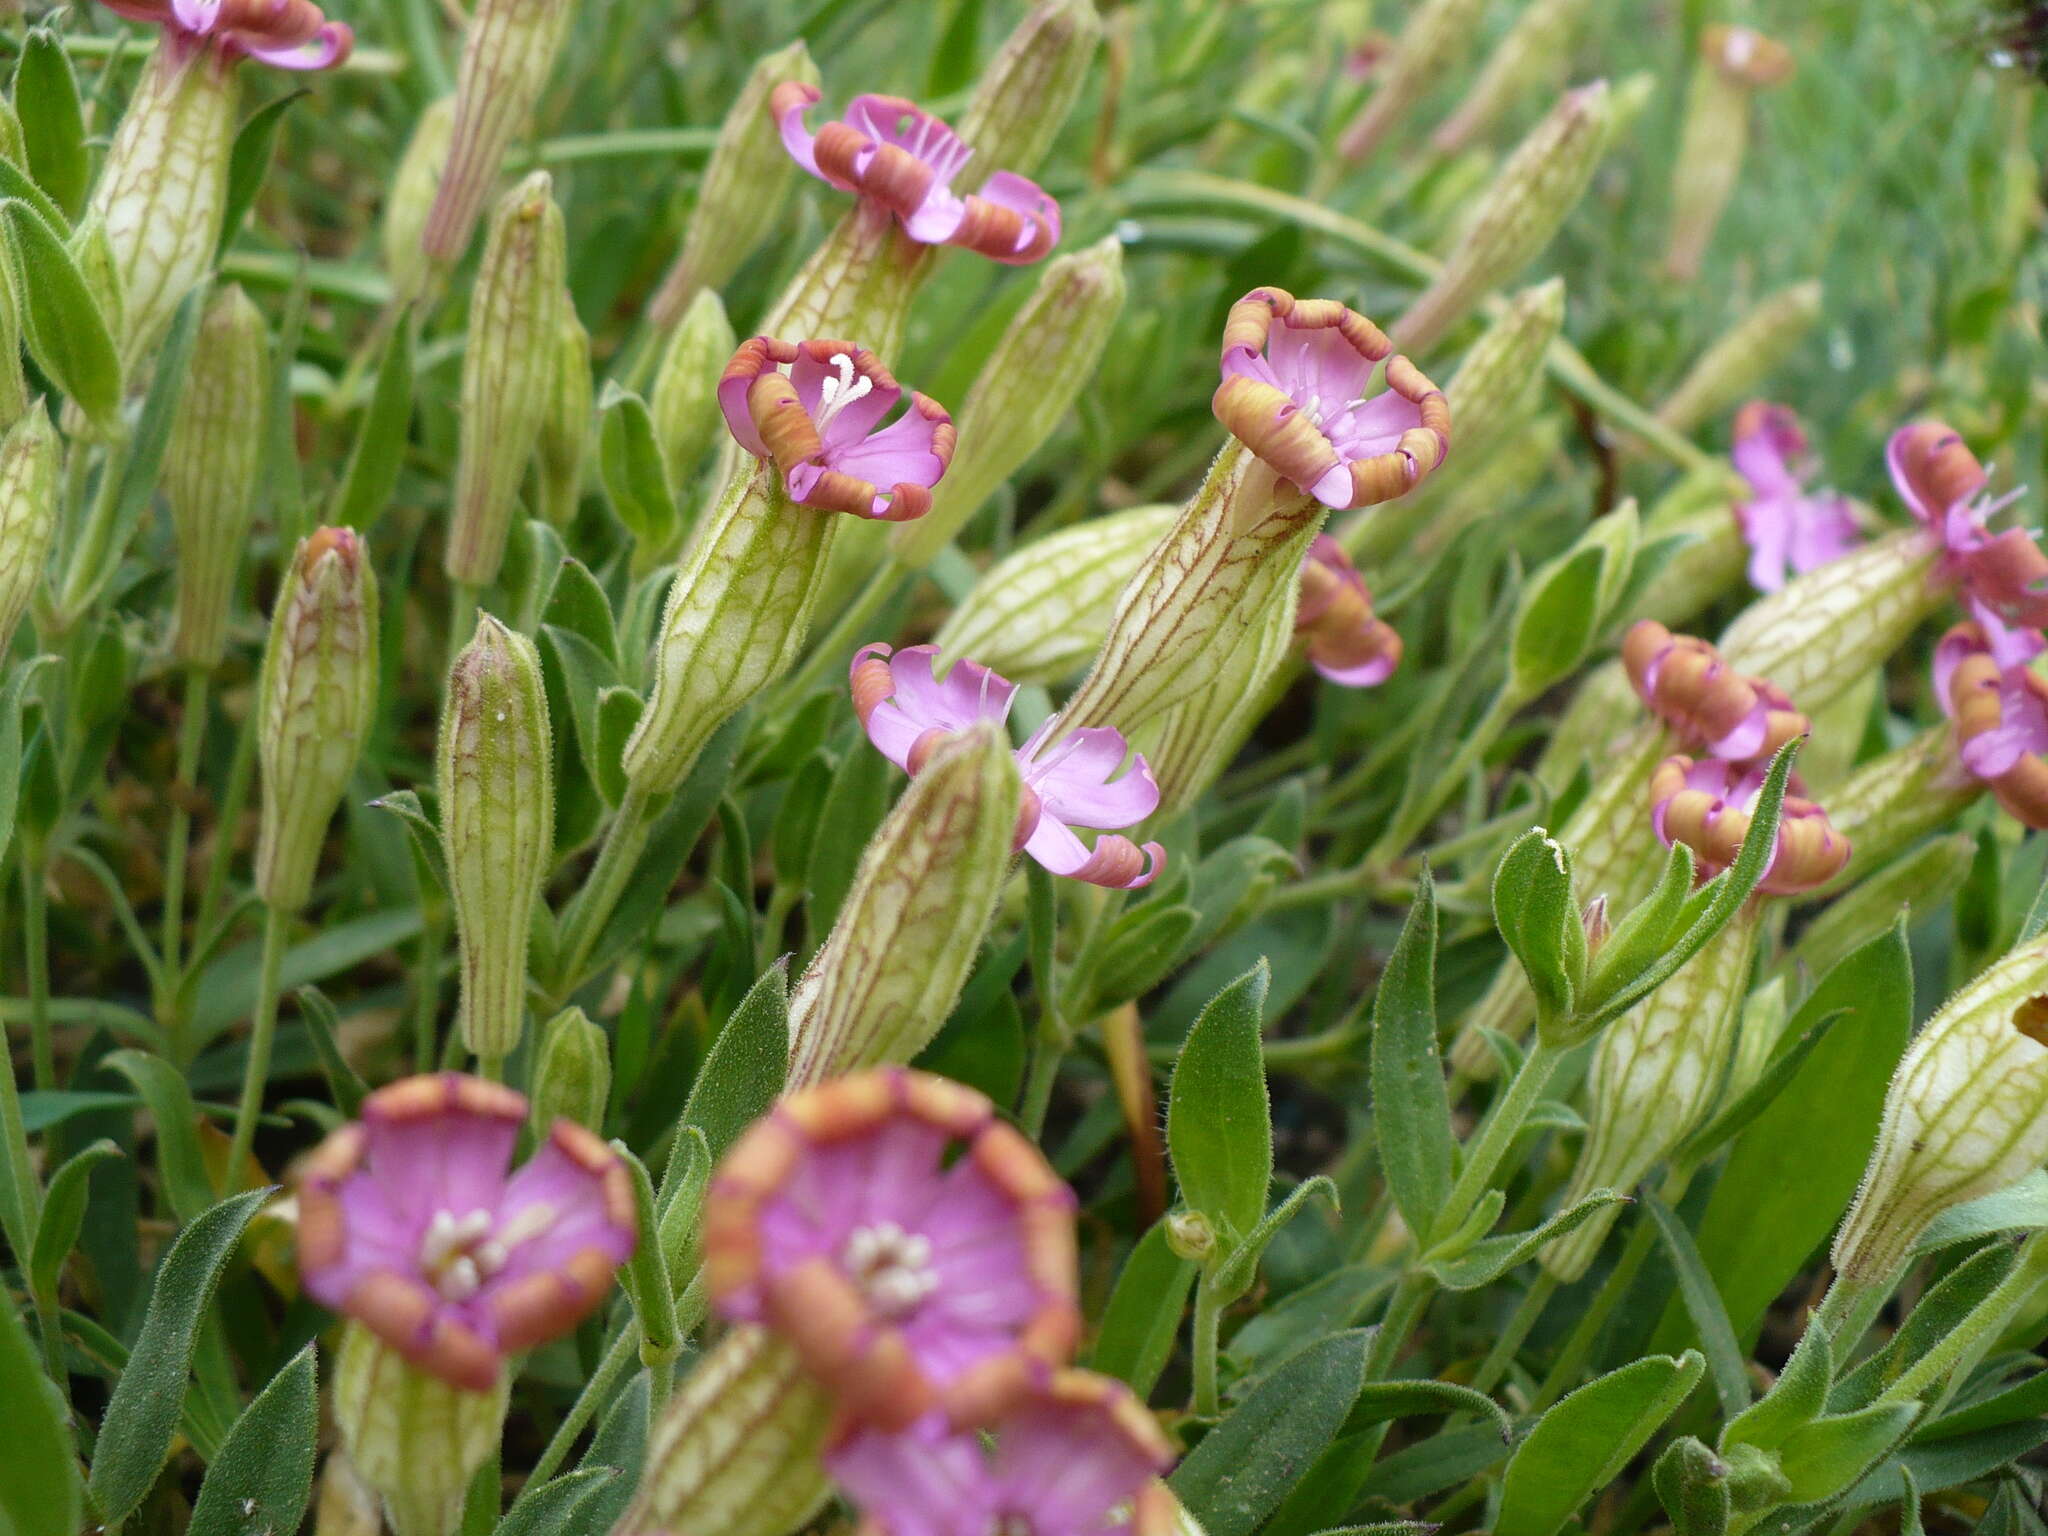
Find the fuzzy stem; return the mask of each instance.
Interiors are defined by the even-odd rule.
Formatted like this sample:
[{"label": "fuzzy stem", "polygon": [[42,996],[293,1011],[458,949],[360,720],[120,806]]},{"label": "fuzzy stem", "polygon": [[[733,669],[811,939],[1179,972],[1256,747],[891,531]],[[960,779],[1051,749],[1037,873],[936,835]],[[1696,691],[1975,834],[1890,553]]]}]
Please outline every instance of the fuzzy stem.
[{"label": "fuzzy stem", "polygon": [[234,1190],[239,1173],[250,1154],[268,1073],[277,1020],[279,980],[285,945],[287,914],[274,906],[266,906],[258,983],[243,1082],[223,1178],[223,1195]]},{"label": "fuzzy stem", "polygon": [[412,1027],[416,1072],[431,1072],[434,1068],[438,1049],[436,1037],[440,991],[440,962],[447,935],[449,909],[444,901],[434,897],[427,902],[423,918],[416,969]]},{"label": "fuzzy stem", "polygon": [[582,1432],[636,1361],[639,1341],[638,1323],[629,1320],[609,1343],[605,1353],[537,1461],[507,1513],[509,1520],[533,1493],[549,1482]]},{"label": "fuzzy stem", "polygon": [[224,898],[236,844],[234,830],[245,807],[254,775],[257,742],[255,722],[257,711],[252,706],[241,725],[227,783],[215,821],[214,843],[194,928],[195,934],[210,935]]},{"label": "fuzzy stem", "polygon": [[1527,1056],[1508,1087],[1487,1116],[1475,1141],[1468,1145],[1464,1166],[1430,1234],[1435,1241],[1457,1231],[1485,1192],[1504,1155],[1563,1058],[1564,1052],[1539,1041]]},{"label": "fuzzy stem", "polygon": [[605,925],[613,913],[650,834],[648,794],[639,785],[629,782],[594,867],[565,914],[559,952],[563,958],[553,989],[559,1001],[579,984]]},{"label": "fuzzy stem", "polygon": [[1488,1355],[1469,1384],[1474,1391],[1489,1392],[1506,1372],[1555,1293],[1559,1282],[1547,1270],[1539,1270],[1533,1283],[1515,1312],[1504,1327]]},{"label": "fuzzy stem", "polygon": [[23,940],[27,982],[34,1086],[38,1091],[52,1091],[57,1087],[51,1022],[49,1012],[50,979],[48,963],[46,865],[41,848],[25,843],[20,861],[23,901]]},{"label": "fuzzy stem", "polygon": [[1204,1273],[1198,1285],[1193,1315],[1192,1356],[1193,1379],[1192,1412],[1196,1417],[1212,1419],[1220,1414],[1220,1394],[1218,1384],[1218,1363],[1220,1320],[1222,1305],[1214,1285],[1212,1270]]},{"label": "fuzzy stem", "polygon": [[161,1020],[171,1061],[182,1067],[187,1060],[186,1023],[179,1000],[183,949],[184,902],[191,824],[189,798],[195,788],[206,723],[211,674],[196,667],[186,670],[172,814],[166,856],[160,945],[166,996]]},{"label": "fuzzy stem", "polygon": [[1363,1379],[1367,1382],[1386,1380],[1415,1325],[1420,1319],[1436,1289],[1435,1282],[1425,1271],[1411,1271],[1402,1278],[1372,1339],[1366,1356]]}]

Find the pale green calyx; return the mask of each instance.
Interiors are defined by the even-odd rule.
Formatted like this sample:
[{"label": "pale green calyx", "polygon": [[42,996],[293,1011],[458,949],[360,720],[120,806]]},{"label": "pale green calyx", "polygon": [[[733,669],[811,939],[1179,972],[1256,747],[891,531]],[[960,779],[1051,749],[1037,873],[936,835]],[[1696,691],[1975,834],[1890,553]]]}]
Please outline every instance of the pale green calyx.
[{"label": "pale green calyx", "polygon": [[1446,389],[1458,435],[1458,453],[1469,462],[1477,462],[1533,413],[1546,352],[1561,330],[1565,315],[1565,286],[1559,277],[1517,292],[1466,353]]},{"label": "pale green calyx", "polygon": [[737,347],[737,338],[720,296],[707,287],[690,300],[664,351],[648,403],[654,432],[674,485],[684,490],[722,420],[716,394],[721,372]]},{"label": "pale green calyx", "polygon": [[333,1395],[335,1425],[357,1476],[378,1495],[395,1536],[451,1536],[460,1528],[464,1494],[472,1477],[500,1441],[512,1376],[504,1372],[493,1392],[477,1393],[459,1389],[414,1367],[360,1323],[347,1323],[336,1365]]},{"label": "pale green calyx", "polygon": [[427,289],[433,268],[422,245],[424,234],[448,160],[456,113],[456,97],[451,94],[432,102],[422,111],[397,167],[385,200],[380,232],[380,251],[396,303],[418,299]]},{"label": "pale green calyx", "polygon": [[557,528],[566,528],[574,517],[581,494],[595,415],[594,379],[589,338],[566,292],[560,304],[552,378],[536,448],[542,514]]},{"label": "pale green calyx", "polygon": [[1742,404],[1809,337],[1821,316],[1824,292],[1820,281],[1809,279],[1773,293],[1747,311],[1697,359],[1668,397],[1656,407],[1657,420],[1677,431],[1689,432]]},{"label": "pale green calyx", "polygon": [[12,639],[41,582],[58,519],[61,444],[40,400],[0,438],[0,669],[4,666]]},{"label": "pale green calyx", "polygon": [[981,171],[1006,170],[1029,176],[1045,158],[1079,95],[1104,30],[1095,0],[1039,0],[981,73],[973,96],[957,126],[960,137],[975,150]]},{"label": "pale green calyx", "polygon": [[533,1079],[531,1121],[536,1134],[544,1136],[557,1119],[567,1119],[595,1133],[601,1133],[612,1081],[608,1036],[580,1007],[570,1006],[555,1016],[542,1030]]},{"label": "pale green calyx", "polygon": [[1462,93],[1457,110],[1434,131],[1431,144],[1442,153],[1455,153],[1492,128],[1499,120],[1514,110],[1522,99],[1546,85],[1554,89],[1562,84],[1576,31],[1590,0],[1529,0],[1487,60],[1476,79]]},{"label": "pale green calyx", "polygon": [[1413,107],[1470,48],[1477,34],[1482,7],[1480,0],[1426,0],[1410,9],[1405,25],[1364,106],[1343,131],[1337,144],[1340,155],[1347,161],[1358,162],[1372,154]]}]

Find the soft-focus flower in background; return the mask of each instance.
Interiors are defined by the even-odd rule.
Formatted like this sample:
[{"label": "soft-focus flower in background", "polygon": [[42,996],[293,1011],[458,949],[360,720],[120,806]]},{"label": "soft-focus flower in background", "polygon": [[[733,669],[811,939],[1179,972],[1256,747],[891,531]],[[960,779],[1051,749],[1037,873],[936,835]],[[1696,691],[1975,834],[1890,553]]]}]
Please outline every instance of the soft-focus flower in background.
[{"label": "soft-focus flower in background", "polygon": [[2045,647],[2040,632],[2028,629],[2006,629],[1991,623],[1967,622],[1953,627],[1937,646],[1934,667],[1935,692],[1942,709],[1955,723],[1958,758],[1969,772],[1987,783],[2003,809],[2029,827],[2048,827],[2048,697],[2048,683],[2029,664]]},{"label": "soft-focus flower in background", "polygon": [[815,340],[793,343],[758,336],[742,344],[723,372],[717,395],[732,435],[749,454],[775,460],[793,502],[890,522],[921,517],[931,504],[930,490],[943,476],[953,455],[954,431],[949,413],[929,397],[912,391],[906,413],[887,428],[880,424],[904,393],[873,353],[845,341]]},{"label": "soft-focus flower in background", "polygon": [[635,1242],[635,1199],[627,1168],[599,1138],[569,1121],[557,1121],[534,1156],[514,1174],[508,1171],[527,1110],[525,1097],[503,1086],[453,1073],[406,1078],[368,1096],[359,1121],[334,1133],[306,1162],[299,1184],[298,1258],[305,1289],[316,1299],[362,1324],[416,1367],[460,1389],[484,1393],[497,1384],[503,1356],[529,1349],[570,1329],[602,1301]]},{"label": "soft-focus flower in background", "polygon": [[[1440,464],[1449,448],[1450,412],[1445,397],[1370,320],[1334,300],[1298,300],[1282,289],[1256,289],[1232,306],[1224,332],[1219,386],[1212,405],[1216,418],[1278,474],[1333,509],[1349,509],[1393,499],[1410,491]],[[1385,390],[1371,393],[1371,382],[1380,363],[1385,362]]]},{"label": "soft-focus flower in background", "polygon": [[1833,493],[1807,495],[1803,484],[1812,477],[1806,436],[1793,413],[1785,406],[1753,401],[1743,407],[1736,417],[1731,457],[1753,493],[1750,499],[1735,504],[1735,516],[1751,552],[1748,572],[1751,583],[1761,591],[1778,591],[1789,576],[1811,570],[1849,552],[1860,540],[1848,500]]},{"label": "soft-focus flower in background", "polygon": [[1939,540],[1943,555],[1941,570],[1958,584],[1959,596],[1976,620],[2038,626],[2048,622],[2048,560],[2032,533],[2019,527],[1993,533],[1989,521],[2023,494],[2023,487],[1993,498],[1988,491],[1990,476],[1957,431],[1939,422],[1921,422],[1895,431],[1886,447],[1887,464],[1897,493],[1913,516]]},{"label": "soft-focus flower in background", "polygon": [[1058,242],[1061,229],[1059,204],[1030,179],[1004,170],[990,175],[977,193],[959,194],[951,186],[975,154],[951,127],[904,98],[867,94],[853,98],[842,115],[813,133],[804,120],[822,92],[804,81],[786,81],[773,91],[769,104],[789,154],[804,170],[835,187],[858,194],[893,213],[909,237],[920,244],[956,244],[1005,263],[1031,263],[1043,258]]},{"label": "soft-focus flower in background", "polygon": [[[1015,754],[1025,790],[1018,845],[1049,871],[1092,883],[1125,888],[1147,885],[1163,866],[1164,851],[1156,842],[1140,846],[1110,830],[1132,826],[1156,810],[1160,792],[1142,753],[1120,774],[1130,751],[1123,734],[1109,727],[1076,729],[1053,741],[1058,719],[1054,716]],[[850,667],[850,686],[857,711],[874,746],[907,772],[917,773],[941,741],[983,720],[1006,722],[1017,686],[972,661],[958,661],[941,680],[932,671],[939,647],[924,644],[891,654],[888,646],[874,643],[857,652]],[[1072,830],[1075,825],[1106,831],[1092,852]]]},{"label": "soft-focus flower in background", "polygon": [[1296,636],[1305,641],[1309,660],[1323,678],[1348,687],[1373,687],[1385,681],[1397,667],[1404,651],[1402,641],[1391,625],[1374,615],[1370,592],[1337,539],[1320,533],[1313,541],[1301,569],[1301,591],[1295,617]]},{"label": "soft-focus flower in background", "polygon": [[1115,1530],[1133,1536],[1164,1536],[1175,1529],[1176,1503],[1157,1478],[1172,1464],[1171,1449],[1148,1410],[1123,1384],[1079,1370],[1063,1370],[995,1425],[992,1445],[976,1434],[951,1432],[940,1421],[928,1421],[900,1434],[860,1427],[827,1450],[826,1465],[864,1514],[874,1536],[1003,1536],[1020,1530],[1035,1536],[1095,1536]]},{"label": "soft-focus flower in background", "polygon": [[331,68],[346,60],[353,46],[353,30],[345,23],[328,21],[319,6],[308,0],[101,0],[110,9],[126,18],[162,27],[168,44],[196,53],[212,45],[225,63],[247,56],[276,67],[304,72]]},{"label": "soft-focus flower in background", "polygon": [[810,1371],[832,1390],[851,1419],[899,1431],[937,1408],[953,1426],[985,1424],[1070,1356],[1079,1328],[1072,1195],[1031,1142],[999,1118],[986,1096],[934,1076],[893,1067],[837,1079],[789,1096],[735,1144],[712,1179],[704,1216],[705,1267],[714,1304],[733,1320],[766,1324],[790,1340]]},{"label": "soft-focus flower in background", "polygon": [[[1734,861],[1748,832],[1754,808],[1766,774],[1767,762],[1737,763],[1718,758],[1694,759],[1679,753],[1661,763],[1650,780],[1654,827],[1666,847],[1682,841],[1695,853],[1702,877],[1719,874]],[[1789,792],[1783,799],[1775,849],[1757,889],[1768,894],[1796,894],[1822,885],[1842,871],[1851,853],[1849,841],[1833,829],[1824,809],[1813,801]]]},{"label": "soft-focus flower in background", "polygon": [[1623,641],[1623,659],[1631,681],[1643,703],[1682,739],[1721,759],[1743,761],[1772,756],[1781,745],[1809,729],[1806,717],[1793,708],[1788,698],[1769,682],[1743,676],[1726,663],[1712,644],[1689,635],[1676,635],[1652,619],[1634,624]]}]

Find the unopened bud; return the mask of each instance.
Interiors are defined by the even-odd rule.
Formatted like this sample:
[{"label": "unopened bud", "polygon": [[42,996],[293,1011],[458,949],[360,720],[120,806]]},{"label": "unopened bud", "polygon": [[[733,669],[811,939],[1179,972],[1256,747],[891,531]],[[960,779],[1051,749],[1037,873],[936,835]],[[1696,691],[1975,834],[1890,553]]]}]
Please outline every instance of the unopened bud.
[{"label": "unopened bud", "polygon": [[120,344],[123,360],[131,369],[156,346],[185,295],[204,278],[212,263],[224,209],[230,149],[236,125],[238,98],[235,70],[219,66],[210,49],[197,49],[170,28],[140,77],[94,186],[87,217],[103,222],[125,302]]},{"label": "unopened bud", "polygon": [[737,347],[737,338],[719,293],[705,287],[689,302],[664,351],[649,401],[653,428],[674,484],[685,488],[722,420],[716,390],[723,369]]},{"label": "unopened bud", "polygon": [[1426,353],[1491,289],[1508,280],[1539,256],[1582,196],[1609,141],[1610,93],[1605,81],[1568,91],[1517,147],[1475,205],[1439,275],[1392,328],[1395,342],[1411,353]]},{"label": "unopened bud", "polygon": [[455,505],[444,561],[450,580],[476,588],[491,585],[500,571],[520,484],[537,448],[554,385],[566,264],[564,223],[546,172],[535,172],[497,205],[472,296],[461,384],[461,429]]},{"label": "unopened bud", "polygon": [[[1752,962],[1761,908],[1752,902],[1665,984],[1603,1032],[1588,1079],[1588,1133],[1562,1204],[1567,1208],[1600,1189],[1628,1189],[1704,1120],[1711,1108],[1730,1055],[1741,1000]],[[1619,1210],[1609,1205],[1542,1250],[1541,1263],[1549,1273],[1567,1284],[1585,1274]]]},{"label": "unopened bud", "polygon": [[759,1326],[734,1328],[693,1367],[648,1440],[640,1485],[631,1505],[614,1529],[615,1536],[672,1536],[685,1532],[740,1536],[782,1536],[807,1524],[830,1494],[821,1456],[835,1411],[831,1397],[804,1369],[789,1343]]},{"label": "unopened bud", "polygon": [[1048,684],[1064,681],[1077,674],[1100,647],[1118,596],[1145,557],[1177,519],[1181,508],[1162,503],[1103,514],[1026,544],[991,567],[941,628],[935,640],[949,658],[971,657],[1014,682]]},{"label": "unopened bud", "polygon": [[791,1046],[788,1085],[792,1090],[867,1067],[909,1062],[949,1017],[975,959],[1008,873],[1020,811],[1021,785],[1008,740],[986,723],[944,742],[914,778],[869,843],[833,929],[792,994],[789,1013]]},{"label": "unopened bud", "polygon": [[12,638],[41,581],[59,516],[59,439],[40,400],[0,438],[0,668],[4,668]]},{"label": "unopened bud", "polygon": [[1665,257],[1666,272],[1680,280],[1694,278],[1739,177],[1748,139],[1751,97],[1759,89],[1778,84],[1791,75],[1794,63],[1788,49],[1746,27],[1718,25],[1704,29],[1689,88],[1685,117],[1672,180],[1672,224]]},{"label": "unopened bud", "polygon": [[1752,395],[1809,336],[1821,316],[1823,291],[1819,281],[1805,281],[1773,293],[1751,308],[1696,360],[1678,385],[1656,409],[1657,420],[1684,434],[1721,416]]},{"label": "unopened bud", "polygon": [[1948,600],[1948,591],[1929,579],[1936,557],[1924,532],[1903,530],[1798,576],[1743,610],[1723,634],[1718,646],[1727,665],[1746,675],[1768,677],[1810,713],[1824,708],[1893,654],[1922,622]]},{"label": "unopened bud", "polygon": [[696,205],[690,217],[680,251],[650,304],[649,316],[657,330],[671,326],[701,291],[721,289],[766,237],[780,214],[798,169],[782,144],[768,101],[776,86],[791,80],[816,87],[821,79],[802,39],[756,61],[722,123],[718,138],[699,183]]},{"label": "unopened bud", "polygon": [[554,372],[536,448],[543,516],[554,526],[565,529],[573,519],[580,500],[594,414],[594,383],[589,336],[565,293],[559,309]]},{"label": "unopened bud", "polygon": [[567,1007],[545,1026],[533,1075],[532,1122],[537,1134],[543,1134],[559,1119],[566,1119],[600,1134],[610,1093],[611,1073],[608,1038],[603,1029],[591,1021],[580,1007]]},{"label": "unopened bud", "polygon": [[1516,293],[1466,353],[1446,390],[1457,427],[1459,453],[1470,462],[1478,462],[1531,415],[1548,349],[1561,330],[1566,309],[1563,279],[1554,278]]},{"label": "unopened bud", "polygon": [[983,171],[1004,170],[1028,176],[1042,163],[1077,100],[1104,31],[1095,0],[1039,0],[981,72],[973,95],[957,126],[961,137],[973,150]]},{"label": "unopened bud", "polygon": [[1892,1076],[1876,1143],[1861,1188],[1835,1240],[1831,1258],[1844,1280],[1862,1286],[1883,1283],[1904,1260],[1913,1244],[1940,1212],[2013,1183],[2048,1158],[2048,963],[2048,940],[2036,940],[2010,954],[1952,997],[1915,1038]]},{"label": "unopened bud", "polygon": [[441,827],[462,962],[462,1031],[466,1047],[487,1062],[508,1056],[523,1033],[529,932],[535,904],[550,862],[554,829],[553,744],[538,655],[531,641],[485,614],[451,668],[438,744],[438,786]]},{"label": "unopened bud", "polygon": [[991,494],[1044,444],[1093,374],[1121,312],[1125,298],[1121,243],[1112,235],[1089,248],[1048,263],[1037,286],[984,363],[957,417],[960,448],[925,517],[891,529],[890,540],[898,560],[922,569],[946,547]]},{"label": "unopened bud", "polygon": [[1588,962],[1595,957],[1611,933],[1611,925],[1608,913],[1608,898],[1602,893],[1586,904],[1581,913],[1581,922]]},{"label": "unopened bud", "polygon": [[574,11],[570,0],[479,0],[470,17],[458,78],[450,140],[439,185],[422,236],[422,250],[432,263],[453,264],[465,251],[511,140],[522,129],[546,84]]},{"label": "unopened bud", "polygon": [[228,618],[253,513],[257,478],[262,460],[270,385],[269,331],[261,313],[239,285],[231,285],[211,295],[179,401],[163,463],[162,483],[176,541],[173,652],[180,663],[208,669],[218,666],[224,654]]},{"label": "unopened bud", "polygon": [[1206,1264],[1215,1253],[1218,1242],[1217,1232],[1207,1218],[1199,1212],[1186,1211],[1170,1214],[1166,1220],[1165,1233],[1168,1247],[1179,1258],[1197,1264]]},{"label": "unopened bud", "polygon": [[375,710],[378,690],[378,587],[362,538],[347,528],[321,528],[300,542],[277,595],[255,706],[263,793],[261,830],[255,868],[256,891],[273,910],[290,913],[305,905],[329,823],[348,784]]},{"label": "unopened bud", "polygon": [[1440,153],[1454,154],[1487,132],[1529,95],[1546,87],[1554,90],[1563,84],[1574,35],[1588,5],[1588,0],[1530,0],[1488,59],[1476,80],[1463,92],[1457,110],[1436,129],[1431,142]]},{"label": "unopened bud", "polygon": [[1413,8],[1390,57],[1376,74],[1373,90],[1361,111],[1345,128],[1338,141],[1339,154],[1347,161],[1359,162],[1371,154],[1425,93],[1437,85],[1448,71],[1469,50],[1477,34],[1482,5],[1476,0],[1424,0]]},{"label": "unopened bud", "polygon": [[511,1373],[503,1373],[494,1391],[476,1394],[456,1387],[413,1366],[360,1323],[349,1322],[344,1329],[334,1383],[334,1416],[342,1443],[357,1476],[380,1497],[395,1536],[451,1536],[461,1527],[464,1498],[469,1482],[500,1441],[510,1387]]},{"label": "unopened bud", "polygon": [[419,297],[426,291],[432,268],[422,244],[425,230],[449,157],[457,102],[453,94],[438,99],[422,111],[387,191],[380,233],[383,262],[395,302],[403,304]]}]

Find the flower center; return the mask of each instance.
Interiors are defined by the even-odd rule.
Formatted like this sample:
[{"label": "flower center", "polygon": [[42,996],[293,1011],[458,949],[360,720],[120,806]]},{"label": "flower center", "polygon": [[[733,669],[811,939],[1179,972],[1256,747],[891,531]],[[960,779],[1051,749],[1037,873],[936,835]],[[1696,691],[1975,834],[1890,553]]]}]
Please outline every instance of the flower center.
[{"label": "flower center", "polygon": [[863,375],[856,380],[852,359],[846,353],[836,353],[828,360],[838,371],[838,377],[822,379],[820,407],[814,423],[821,435],[836,416],[847,406],[872,392],[873,380]]},{"label": "flower center", "polygon": [[847,1239],[841,1254],[842,1265],[876,1311],[891,1321],[911,1313],[938,1286],[938,1278],[931,1266],[931,1241],[922,1234],[908,1233],[891,1221],[856,1228]]},{"label": "flower center", "polygon": [[1028,1516],[1021,1513],[1005,1513],[998,1518],[992,1536],[1036,1536],[1035,1524]]},{"label": "flower center", "polygon": [[547,1231],[555,1223],[556,1210],[544,1201],[525,1207],[499,1228],[491,1212],[479,1208],[460,1215],[444,1208],[436,1211],[421,1242],[419,1264],[427,1280],[446,1301],[461,1302],[474,1298],[484,1283],[504,1270],[513,1249]]}]

